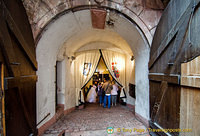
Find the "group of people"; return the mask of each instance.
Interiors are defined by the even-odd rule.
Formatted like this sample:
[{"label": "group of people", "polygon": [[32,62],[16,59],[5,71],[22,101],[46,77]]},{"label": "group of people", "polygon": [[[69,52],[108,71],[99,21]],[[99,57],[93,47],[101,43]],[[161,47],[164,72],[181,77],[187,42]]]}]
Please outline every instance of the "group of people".
[{"label": "group of people", "polygon": [[98,84],[96,87],[96,85],[90,86],[90,88],[88,89],[86,101],[91,103],[95,103],[96,101],[97,95],[99,99],[100,106],[103,106],[105,109],[107,105],[109,109],[110,108],[112,103],[112,106],[116,106],[117,101],[118,89],[118,85],[114,82],[116,81],[112,81],[112,83],[109,78],[105,78],[104,84],[103,82]]}]

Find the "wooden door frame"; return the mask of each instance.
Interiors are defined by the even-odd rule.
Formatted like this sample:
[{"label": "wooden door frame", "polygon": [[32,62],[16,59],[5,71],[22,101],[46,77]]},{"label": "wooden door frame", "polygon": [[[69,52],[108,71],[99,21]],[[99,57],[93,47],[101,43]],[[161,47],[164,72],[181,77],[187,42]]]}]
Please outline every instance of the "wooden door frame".
[{"label": "wooden door frame", "polygon": [[4,66],[2,62],[0,62],[1,77],[0,81],[1,79],[1,89],[0,87],[1,91],[1,97],[0,95],[1,99],[1,121],[3,132],[2,131],[0,132],[2,136],[5,136],[6,134],[6,129],[5,114],[5,94],[4,90],[5,92],[4,87]]}]

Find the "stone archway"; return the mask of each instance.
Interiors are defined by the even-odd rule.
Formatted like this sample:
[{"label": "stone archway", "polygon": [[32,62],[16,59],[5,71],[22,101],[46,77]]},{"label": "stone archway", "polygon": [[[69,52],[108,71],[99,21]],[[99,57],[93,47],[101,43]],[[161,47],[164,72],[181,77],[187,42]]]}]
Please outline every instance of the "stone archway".
[{"label": "stone archway", "polygon": [[[118,0],[116,1],[104,0],[100,7],[104,7],[114,9],[121,12],[122,13],[128,17],[136,22],[136,23],[141,29],[147,38],[149,43],[151,43],[153,38],[154,33],[161,16],[164,9],[164,8],[169,1],[169,0],[164,1],[164,7],[162,3],[162,2],[157,1],[153,0],[144,0],[146,1],[138,0],[131,0],[133,1],[125,0]],[[34,1],[24,0],[23,3],[26,10],[27,14],[28,15],[30,24],[31,24],[34,37],[37,42],[41,32],[43,30],[48,23],[55,19],[56,15],[62,14],[67,10],[74,9],[72,8],[85,7],[89,8],[92,7],[99,7],[95,1],[93,0],[73,0],[64,1],[66,0],[50,1],[46,0],[40,1],[41,0]]]},{"label": "stone archway", "polygon": [[[37,51],[38,70],[37,74],[38,76],[37,89],[37,118],[39,122],[45,116],[50,112],[50,116],[46,118],[40,126],[50,119],[55,117],[55,83],[55,68],[57,57],[58,55],[61,60],[63,56],[69,56],[81,47],[85,45],[89,44],[93,42],[103,42],[110,43],[122,50],[123,50],[129,53],[133,53],[135,57],[135,61],[136,65],[135,69],[136,73],[135,75],[136,79],[136,97],[137,97],[135,105],[136,116],[143,118],[147,122],[149,118],[149,89],[148,72],[149,50],[149,45],[143,33],[137,25],[133,21],[129,20],[124,16],[120,12],[112,11],[117,17],[114,28],[107,28],[103,30],[96,30],[91,27],[90,11],[87,9],[83,10],[78,10],[75,12],[66,12],[58,17],[46,27],[46,30],[42,34],[40,40],[38,41],[37,48],[36,53]],[[70,101],[71,105],[64,110],[67,110],[74,107],[73,100]],[[73,87],[71,87],[71,97],[73,98]],[[79,24],[81,21],[81,25]]]}]

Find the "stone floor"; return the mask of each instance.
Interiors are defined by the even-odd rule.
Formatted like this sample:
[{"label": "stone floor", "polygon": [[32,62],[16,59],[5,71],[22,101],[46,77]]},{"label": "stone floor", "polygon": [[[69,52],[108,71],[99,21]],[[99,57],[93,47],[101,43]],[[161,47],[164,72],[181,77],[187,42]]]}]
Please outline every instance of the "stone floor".
[{"label": "stone floor", "polygon": [[[65,135],[63,133],[63,136],[107,136],[107,135],[112,136],[149,136],[149,134],[144,125],[135,118],[134,114],[130,111],[124,106],[119,105],[115,107],[111,107],[110,109],[101,107],[99,105],[95,104],[88,104],[85,108],[80,110],[76,110],[69,114],[63,117],[59,120],[53,125],[45,132],[44,136],[58,136],[60,133],[65,132]],[[108,134],[107,129],[108,127],[112,127],[114,131],[114,133],[112,134]]]}]

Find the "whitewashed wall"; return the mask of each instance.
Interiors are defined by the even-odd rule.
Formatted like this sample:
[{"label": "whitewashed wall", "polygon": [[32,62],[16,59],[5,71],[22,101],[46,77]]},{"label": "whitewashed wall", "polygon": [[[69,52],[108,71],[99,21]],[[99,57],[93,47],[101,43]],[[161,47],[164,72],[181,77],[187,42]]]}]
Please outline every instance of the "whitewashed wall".
[{"label": "whitewashed wall", "polygon": [[65,60],[61,61],[58,61],[57,64],[57,89],[56,87],[57,91],[57,104],[65,104],[65,73],[66,71]]},{"label": "whitewashed wall", "polygon": [[127,100],[127,104],[135,105],[135,99],[129,95],[129,83],[136,85],[135,84],[135,60],[131,61],[131,57],[132,56],[128,55],[126,57],[126,88]]},{"label": "whitewashed wall", "polygon": [[74,107],[75,107],[76,99],[75,91],[74,72],[74,63],[73,61],[69,59],[65,59],[66,63],[66,67],[65,80],[66,78],[65,82],[66,86],[65,91],[65,105],[64,109],[66,110],[71,108]]}]

